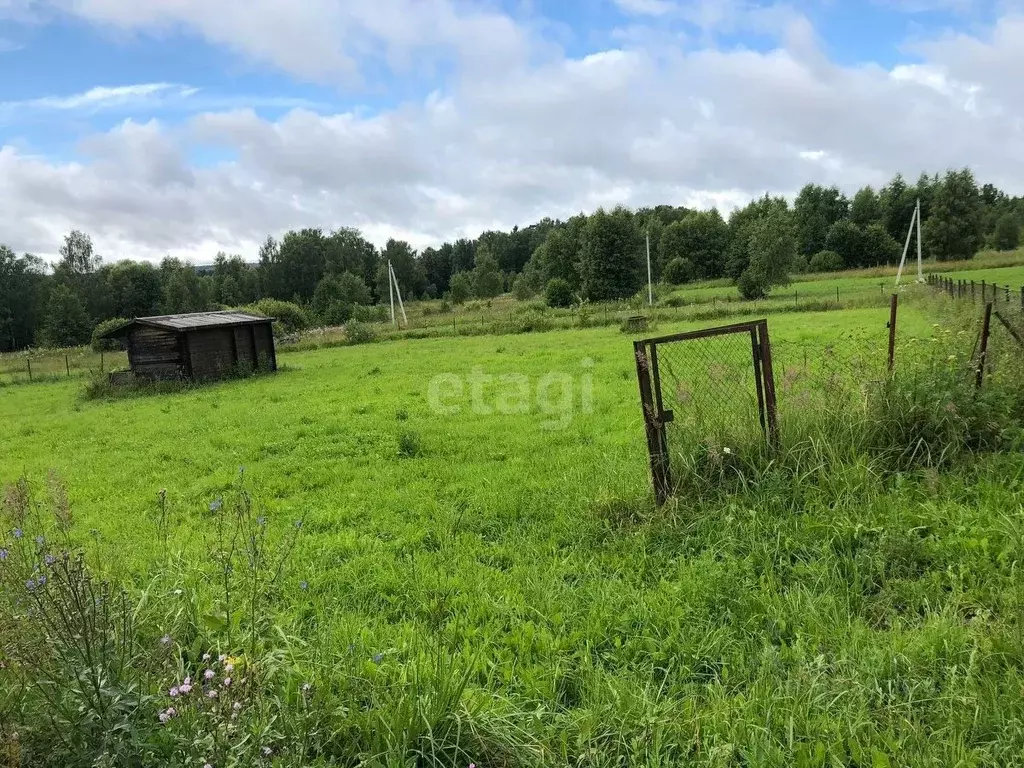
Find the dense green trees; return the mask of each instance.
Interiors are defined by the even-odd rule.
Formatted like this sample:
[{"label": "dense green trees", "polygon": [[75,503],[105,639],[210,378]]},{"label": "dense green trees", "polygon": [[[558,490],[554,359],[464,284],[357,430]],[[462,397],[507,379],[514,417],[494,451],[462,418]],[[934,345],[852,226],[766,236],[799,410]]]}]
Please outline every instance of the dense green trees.
[{"label": "dense green trees", "polygon": [[583,229],[580,256],[581,289],[584,297],[593,301],[625,298],[634,294],[644,283],[645,275],[643,251],[644,239],[632,212],[623,208],[618,208],[609,213],[601,209],[590,217]]},{"label": "dense green trees", "polygon": [[344,322],[360,304],[389,301],[387,264],[390,260],[405,300],[442,296],[457,304],[475,296],[489,299],[510,288],[521,300],[542,294],[558,301],[623,299],[634,295],[647,281],[645,241],[649,239],[653,278],[672,283],[723,277],[734,279],[744,296],[761,296],[799,270],[871,267],[898,262],[917,201],[921,201],[925,257],[941,259],[969,258],[982,246],[1004,250],[1020,247],[1024,202],[987,183],[979,188],[971,171],[962,168],[940,176],[923,174],[912,184],[899,174],[881,188],[863,187],[849,199],[837,188],[808,183],[790,204],[785,198],[766,195],[730,212],[727,221],[718,213],[662,204],[633,211],[622,208],[558,220],[548,219],[506,232],[494,230],[417,252],[410,243],[392,239],[380,250],[355,229],[344,227],[332,231],[310,228],[286,233],[279,241],[270,236],[253,256],[218,254],[211,265],[201,267],[168,257],[157,267],[133,260],[104,264],[87,233],[72,231],[64,239],[52,270],[41,259],[0,246],[0,351],[84,337],[81,325],[91,328],[104,319],[244,306],[270,306],[269,301],[292,302],[318,322]]}]

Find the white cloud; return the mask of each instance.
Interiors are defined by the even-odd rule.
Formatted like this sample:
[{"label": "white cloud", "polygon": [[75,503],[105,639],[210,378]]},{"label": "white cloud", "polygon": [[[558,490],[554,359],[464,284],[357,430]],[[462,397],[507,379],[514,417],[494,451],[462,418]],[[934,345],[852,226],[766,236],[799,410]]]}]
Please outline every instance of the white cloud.
[{"label": "white cloud", "polygon": [[614,0],[615,4],[624,12],[628,14],[637,15],[662,16],[670,13],[676,9],[676,4],[667,0]]},{"label": "white cloud", "polygon": [[[57,162],[8,147],[0,151],[0,233],[14,248],[52,254],[63,232],[75,226],[92,232],[105,255],[156,258],[166,252],[207,260],[217,249],[240,250],[251,256],[264,235],[302,226],[358,226],[378,242],[400,235],[420,246],[494,227],[522,226],[547,215],[564,217],[599,205],[668,203],[730,207],[767,191],[792,195],[807,181],[836,184],[850,192],[864,184],[884,184],[897,170],[912,178],[919,173],[971,164],[981,179],[1024,193],[1024,96],[1006,72],[1024,71],[1024,20],[1005,16],[986,37],[951,36],[916,44],[920,63],[895,67],[836,65],[821,52],[805,19],[790,16],[783,48],[765,53],[749,50],[611,49],[576,58],[518,56],[528,35],[519,28],[496,59],[485,49],[494,29],[512,22],[485,17],[476,43],[460,42],[460,56],[475,50],[481,66],[464,66],[448,85],[425,98],[374,114],[295,108],[276,120],[265,120],[252,110],[211,105],[184,125],[130,121],[84,142],[77,162]],[[403,23],[388,36],[399,51],[416,49],[416,36]],[[211,147],[229,160],[196,164],[189,158]],[[442,38],[435,27],[424,35],[429,41]],[[465,23],[465,16],[450,16],[456,27]],[[509,67],[494,66],[508,53]]]},{"label": "white cloud", "polygon": [[115,106],[121,106],[173,91],[176,95],[187,96],[194,94],[197,90],[168,83],[150,83],[111,87],[95,87],[85,92],[68,96],[49,96],[22,102],[8,102],[0,104],[0,108],[10,108],[20,106],[59,110],[100,109]]}]

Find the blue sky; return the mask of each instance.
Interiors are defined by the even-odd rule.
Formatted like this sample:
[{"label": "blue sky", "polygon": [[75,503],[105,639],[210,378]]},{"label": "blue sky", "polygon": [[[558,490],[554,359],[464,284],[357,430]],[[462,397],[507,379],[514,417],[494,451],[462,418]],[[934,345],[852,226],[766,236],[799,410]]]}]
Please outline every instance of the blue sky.
[{"label": "blue sky", "polygon": [[219,249],[247,253],[262,236],[298,226],[359,226],[376,241],[403,236],[417,245],[604,205],[670,203],[728,208],[765,191],[792,194],[807,180],[847,187],[966,164],[1011,190],[1024,167],[1020,148],[1024,96],[1007,75],[1024,68],[1024,5],[1016,0],[502,0],[306,0],[296,4],[277,0],[0,0],[0,191],[8,202],[0,216],[0,242],[42,254],[55,252],[62,232],[74,226],[90,232],[111,258],[159,258],[164,252],[203,260]]}]

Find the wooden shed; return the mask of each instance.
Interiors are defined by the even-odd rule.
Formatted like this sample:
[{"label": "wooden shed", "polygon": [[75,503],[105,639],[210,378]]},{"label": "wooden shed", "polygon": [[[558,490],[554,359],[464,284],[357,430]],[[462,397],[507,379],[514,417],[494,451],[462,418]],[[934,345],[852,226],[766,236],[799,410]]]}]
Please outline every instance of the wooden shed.
[{"label": "wooden shed", "polygon": [[202,381],[229,377],[243,371],[276,371],[277,365],[272,326],[275,319],[238,311],[221,311],[137,318],[104,335],[109,338],[121,338],[125,342],[132,373],[137,377],[154,380],[187,379]]}]

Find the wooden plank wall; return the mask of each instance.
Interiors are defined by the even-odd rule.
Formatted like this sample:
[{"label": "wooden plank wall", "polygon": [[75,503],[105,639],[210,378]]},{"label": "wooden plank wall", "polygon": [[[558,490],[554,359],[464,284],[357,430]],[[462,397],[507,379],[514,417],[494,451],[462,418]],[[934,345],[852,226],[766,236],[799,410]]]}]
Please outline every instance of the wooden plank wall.
[{"label": "wooden plank wall", "polygon": [[235,370],[235,328],[220,328],[202,329],[188,332],[186,336],[192,363],[193,377],[197,380],[225,378],[232,375]]},{"label": "wooden plank wall", "polygon": [[257,363],[256,349],[253,326],[238,326],[233,329],[235,341],[235,347],[237,351],[237,358],[238,364],[241,370],[255,371]]},{"label": "wooden plank wall", "polygon": [[163,379],[172,379],[181,377],[184,372],[184,364],[178,339],[178,335],[174,332],[142,326],[135,329],[128,336],[128,354],[132,369],[135,374],[144,378]]},{"label": "wooden plank wall", "polygon": [[265,323],[253,327],[255,338],[257,354],[257,359],[260,365],[271,371],[277,371],[276,354],[271,324]]}]

